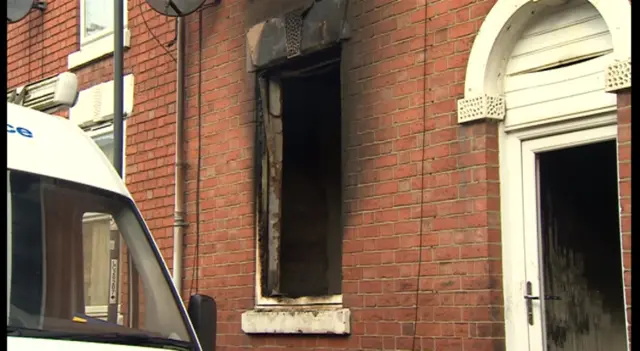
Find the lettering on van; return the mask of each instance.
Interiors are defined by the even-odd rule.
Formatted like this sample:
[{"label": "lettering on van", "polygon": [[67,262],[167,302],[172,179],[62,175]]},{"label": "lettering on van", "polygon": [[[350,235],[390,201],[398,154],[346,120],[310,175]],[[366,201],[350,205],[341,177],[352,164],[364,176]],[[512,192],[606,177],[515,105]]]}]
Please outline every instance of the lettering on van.
[{"label": "lettering on van", "polygon": [[7,124],[7,133],[10,134],[17,134],[27,138],[31,138],[33,137],[33,133],[28,129],[23,127],[15,127],[11,124]]}]

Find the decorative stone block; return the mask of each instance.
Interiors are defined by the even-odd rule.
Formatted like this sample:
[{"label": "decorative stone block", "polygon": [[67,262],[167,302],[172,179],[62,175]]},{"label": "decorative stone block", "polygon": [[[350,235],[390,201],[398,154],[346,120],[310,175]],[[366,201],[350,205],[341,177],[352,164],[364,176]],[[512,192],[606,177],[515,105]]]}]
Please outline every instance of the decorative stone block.
[{"label": "decorative stone block", "polygon": [[631,58],[628,58],[624,60],[617,60],[607,66],[605,73],[605,91],[610,92],[614,92],[631,87]]},{"label": "decorative stone block", "polygon": [[333,309],[305,309],[287,308],[289,309],[260,310],[260,309],[243,312],[241,319],[241,327],[243,331],[248,334],[318,334],[341,335],[347,335],[351,333],[350,322],[351,317],[350,310],[345,308]]},{"label": "decorative stone block", "polygon": [[303,24],[302,15],[297,12],[291,12],[284,15],[285,23],[285,38],[287,58],[292,58],[301,55],[302,28]]},{"label": "decorative stone block", "polygon": [[458,123],[464,123],[474,121],[487,119],[498,120],[504,120],[506,112],[506,106],[504,97],[500,96],[491,96],[484,94],[484,95],[468,98],[458,100]]}]

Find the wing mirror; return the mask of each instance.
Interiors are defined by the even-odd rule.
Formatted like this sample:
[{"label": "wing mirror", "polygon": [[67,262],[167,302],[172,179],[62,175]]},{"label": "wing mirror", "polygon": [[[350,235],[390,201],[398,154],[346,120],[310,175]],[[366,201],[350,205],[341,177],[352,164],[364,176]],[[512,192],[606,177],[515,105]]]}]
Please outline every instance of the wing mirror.
[{"label": "wing mirror", "polygon": [[215,301],[211,296],[196,294],[190,297],[188,308],[188,314],[196,333],[203,351],[216,351],[217,319],[217,307]]}]

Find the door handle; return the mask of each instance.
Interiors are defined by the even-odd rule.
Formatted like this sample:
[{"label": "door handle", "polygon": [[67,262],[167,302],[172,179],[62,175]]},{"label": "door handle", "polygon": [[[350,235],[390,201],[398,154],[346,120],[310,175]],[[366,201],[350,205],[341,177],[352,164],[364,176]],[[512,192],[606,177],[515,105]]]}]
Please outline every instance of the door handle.
[{"label": "door handle", "polygon": [[[533,307],[532,304],[533,296],[531,296],[532,292],[532,285],[530,281],[526,281],[526,294],[525,296],[527,313],[527,317],[529,325],[534,325]],[[534,297],[537,298],[539,297]]]},{"label": "door handle", "polygon": [[[524,297],[525,301],[526,299],[527,317],[529,325],[534,325],[533,307],[532,302],[534,300],[540,300],[540,296],[532,296],[532,284],[529,280],[526,283],[526,294]],[[561,297],[557,296],[549,295],[543,295],[544,300],[561,300]]]},{"label": "door handle", "polygon": [[[561,296],[546,295],[542,298],[544,298],[544,300],[561,300]],[[524,298],[528,300],[540,300],[540,297],[538,296],[525,295]]]}]

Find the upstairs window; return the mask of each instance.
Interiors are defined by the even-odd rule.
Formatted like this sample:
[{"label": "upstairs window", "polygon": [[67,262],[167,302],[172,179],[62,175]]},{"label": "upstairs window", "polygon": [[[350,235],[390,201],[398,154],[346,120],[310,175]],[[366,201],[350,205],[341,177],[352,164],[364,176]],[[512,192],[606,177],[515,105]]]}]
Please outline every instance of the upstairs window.
[{"label": "upstairs window", "polygon": [[[73,69],[85,65],[112,54],[114,50],[114,0],[79,0],[79,27],[78,29],[80,49],[72,53],[68,57],[67,69]],[[130,32],[127,27],[127,0],[123,0],[123,46],[126,48],[130,47]]]},{"label": "upstairs window", "polygon": [[81,44],[85,44],[105,36],[113,33],[114,13],[114,0],[81,0]]}]

